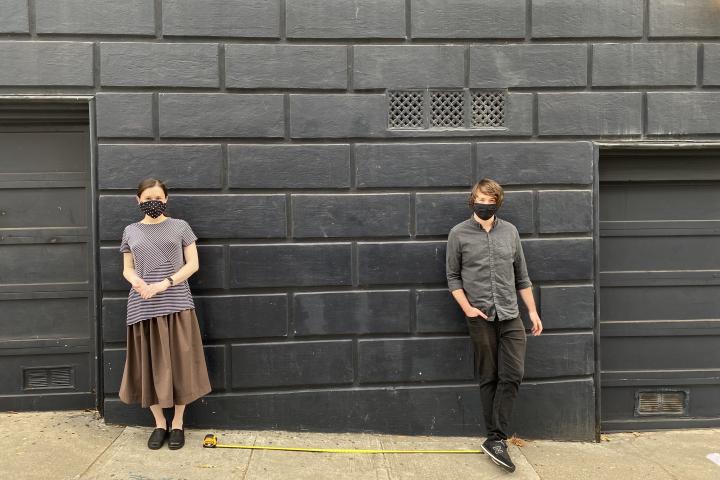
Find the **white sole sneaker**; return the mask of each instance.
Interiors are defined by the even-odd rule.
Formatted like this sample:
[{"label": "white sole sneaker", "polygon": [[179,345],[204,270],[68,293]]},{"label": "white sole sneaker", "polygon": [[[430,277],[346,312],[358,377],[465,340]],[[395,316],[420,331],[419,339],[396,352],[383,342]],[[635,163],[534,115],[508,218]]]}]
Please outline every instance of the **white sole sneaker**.
[{"label": "white sole sneaker", "polygon": [[481,445],[481,448],[490,459],[497,465],[510,472],[514,472],[516,467],[508,465],[498,458],[483,445]]}]

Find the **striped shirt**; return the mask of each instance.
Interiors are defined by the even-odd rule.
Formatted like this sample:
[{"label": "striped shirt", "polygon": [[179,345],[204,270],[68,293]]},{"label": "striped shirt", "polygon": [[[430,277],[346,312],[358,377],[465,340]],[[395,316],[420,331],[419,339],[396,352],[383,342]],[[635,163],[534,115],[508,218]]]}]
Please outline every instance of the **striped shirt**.
[{"label": "striped shirt", "polygon": [[[186,221],[172,218],[156,224],[134,223],[125,227],[119,252],[132,252],[136,272],[147,284],[159,282],[177,272],[185,264],[182,247],[192,244],[197,238]],[[129,293],[127,308],[127,326],[150,318],[195,308],[187,280],[172,286],[149,299],[143,299],[132,287]]]}]

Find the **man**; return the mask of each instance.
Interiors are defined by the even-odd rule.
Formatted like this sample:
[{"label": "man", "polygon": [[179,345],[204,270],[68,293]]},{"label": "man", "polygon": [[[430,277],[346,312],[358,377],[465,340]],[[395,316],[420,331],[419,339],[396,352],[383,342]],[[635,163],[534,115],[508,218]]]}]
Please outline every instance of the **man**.
[{"label": "man", "polygon": [[508,426],[523,375],[526,340],[525,330],[519,313],[516,289],[520,294],[529,312],[533,335],[540,335],[543,327],[535,305],[519,235],[515,226],[495,216],[505,197],[502,187],[494,181],[485,177],[472,188],[468,203],[473,212],[469,219],[453,227],[448,236],[446,271],[449,290],[464,312],[475,351],[483,413],[488,437],[481,448],[497,464],[511,472],[516,469],[507,451]]}]

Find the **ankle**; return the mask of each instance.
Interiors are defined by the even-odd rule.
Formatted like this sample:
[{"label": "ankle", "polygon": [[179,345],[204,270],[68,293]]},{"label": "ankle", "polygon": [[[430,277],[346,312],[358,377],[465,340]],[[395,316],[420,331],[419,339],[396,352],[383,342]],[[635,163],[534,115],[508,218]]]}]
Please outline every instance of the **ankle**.
[{"label": "ankle", "polygon": [[182,429],[183,427],[183,422],[181,421],[178,422],[174,421],[172,423],[172,429]]}]

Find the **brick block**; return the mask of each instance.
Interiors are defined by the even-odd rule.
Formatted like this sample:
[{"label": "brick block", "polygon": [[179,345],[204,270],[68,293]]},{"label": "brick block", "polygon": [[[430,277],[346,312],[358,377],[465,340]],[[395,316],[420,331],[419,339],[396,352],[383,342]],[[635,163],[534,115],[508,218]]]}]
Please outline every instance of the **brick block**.
[{"label": "brick block", "polygon": [[352,354],[352,340],[331,341],[293,342],[249,344],[232,344],[232,388],[246,388],[313,385],[322,384],[344,384],[351,383],[353,379]]},{"label": "brick block", "polygon": [[337,195],[292,195],[293,223],[293,236],[298,238],[307,237],[351,237],[410,236],[410,195],[402,193],[385,193],[373,195],[368,194],[352,195],[345,194]]},{"label": "brick block", "polygon": [[588,142],[537,142],[529,143],[507,142],[477,143],[478,173],[494,179],[503,185],[522,184],[590,184],[592,180],[593,151],[592,144]]},{"label": "brick block", "polygon": [[259,37],[278,38],[280,21],[280,2],[264,0],[206,0],[199,2],[192,0],[163,0],[162,7],[163,36],[209,36],[232,37]]},{"label": "brick block", "polygon": [[111,0],[94,0],[90,2],[83,0],[35,0],[36,29],[38,33],[47,34],[113,34],[136,35],[155,35],[154,0],[125,0],[120,2]]},{"label": "brick block", "polygon": [[469,187],[472,182],[472,162],[471,147],[469,143],[395,143],[391,144],[358,144],[355,148],[357,187],[424,187],[457,186]]},{"label": "brick block", "polygon": [[[467,202],[469,195],[469,190],[468,193],[445,192],[441,193],[417,193],[416,198],[416,229],[418,235],[447,235],[450,229],[454,226],[470,217],[472,213]],[[514,191],[505,193],[505,200],[497,215],[515,225],[520,233],[532,233],[534,229],[533,204],[533,194],[529,191]]]},{"label": "brick block", "polygon": [[226,373],[227,367],[225,357],[225,345],[205,345],[203,349],[204,351],[207,368],[212,391],[221,391],[226,390],[225,371]]},{"label": "brick block", "polygon": [[583,238],[581,239],[531,239],[523,240],[522,244],[530,278],[533,282],[557,280],[589,280],[593,278],[593,243],[592,238]]},{"label": "brick block", "polygon": [[[513,417],[513,425],[523,426],[522,431],[530,438],[567,439],[580,440],[591,442],[595,441],[595,389],[593,378],[585,378],[574,380],[563,379],[555,382],[546,380],[538,383],[524,382],[521,387]],[[573,399],[573,402],[568,402],[558,409],[558,403],[564,399]]]},{"label": "brick block", "polygon": [[591,329],[594,325],[594,289],[592,285],[582,286],[540,286],[540,311],[544,329],[582,328]]},{"label": "brick block", "polygon": [[545,333],[538,337],[529,337],[527,342],[525,362],[525,379],[566,376],[592,375],[594,371],[594,336],[592,332],[585,333]]},{"label": "brick block", "polygon": [[[126,355],[126,350],[123,348],[110,348],[103,351],[103,362],[105,393],[114,394],[118,393],[123,374]],[[225,345],[206,345],[203,349],[211,385],[213,391],[221,390],[225,390],[225,357],[224,353],[225,349]]]},{"label": "brick block", "polygon": [[481,88],[538,87],[571,86],[585,86],[587,82],[587,48],[585,44],[527,44],[505,45],[490,44],[470,46],[470,87]]},{"label": "brick block", "polygon": [[109,349],[104,349],[103,356],[104,392],[111,394],[116,394],[119,390],[123,373],[126,354],[125,348],[111,348]]},{"label": "brick block", "polygon": [[28,4],[26,0],[0,0],[0,9],[3,13],[0,17],[0,33],[29,33],[29,28],[28,12],[27,10]]},{"label": "brick block", "polygon": [[280,244],[258,245],[230,245],[231,286],[237,288],[261,287],[296,286],[351,285],[351,243],[335,243],[333,244]]},{"label": "brick block", "polygon": [[305,188],[350,188],[350,146],[345,144],[334,144],[313,145],[228,145],[229,167],[229,187],[234,188],[278,188],[282,189]]},{"label": "brick block", "polygon": [[311,335],[398,333],[408,333],[410,320],[410,296],[407,290],[389,290],[384,291],[321,292],[317,293],[299,293],[294,296],[294,332],[296,336]]},{"label": "brick block", "polygon": [[286,236],[286,204],[285,195],[281,194],[258,195],[211,194],[207,195],[177,195],[170,197],[168,209],[182,218],[188,221],[197,235],[202,238],[281,238]]},{"label": "brick block", "polygon": [[445,272],[445,258],[446,242],[370,242],[358,244],[359,283],[363,285],[374,284],[391,284],[442,283],[446,281]]},{"label": "brick block", "polygon": [[689,86],[696,84],[697,54],[697,45],[688,43],[636,43],[634,44],[597,44],[593,46],[593,63],[592,84],[598,86],[672,86],[676,85]]},{"label": "brick block", "polygon": [[504,127],[493,128],[445,129],[441,128],[425,129],[389,129],[387,116],[388,100],[384,94],[368,94],[290,95],[290,135],[295,138],[409,137],[417,137],[440,136],[444,137],[461,136],[531,136],[533,128],[533,93],[511,93],[506,95]]},{"label": "brick block", "polygon": [[404,38],[406,33],[405,28],[405,0],[286,0],[286,30],[288,38]]},{"label": "brick block", "polygon": [[720,85],[720,44],[706,43],[703,48],[703,77],[702,81],[703,85],[714,86]]},{"label": "brick block", "polygon": [[464,315],[462,310],[449,292],[447,288],[440,289],[417,289],[415,300],[416,316],[416,327],[418,332],[423,333],[467,333],[468,329],[464,319]]},{"label": "brick block", "polygon": [[101,273],[101,286],[102,290],[120,290],[125,292],[129,292],[130,286],[128,282],[122,277],[123,265],[123,254],[119,252],[119,247],[100,247],[99,258]]},{"label": "brick block", "polygon": [[592,231],[593,217],[592,190],[564,190],[562,191],[540,191],[538,207],[539,227],[540,233],[581,232],[587,232]]},{"label": "brick block", "polygon": [[160,93],[159,100],[160,132],[161,137],[282,137],[284,133],[284,118],[283,95],[197,94],[186,94]]},{"label": "brick block", "polygon": [[[201,238],[277,238],[286,236],[285,196],[281,194],[265,195],[233,195],[229,194],[207,195],[171,195],[168,200],[167,214],[172,217],[181,218],[188,222],[197,236]],[[102,195],[99,200],[100,222],[100,239],[120,239],[124,226],[138,220],[141,215],[134,196],[124,195]]]},{"label": "brick block", "polygon": [[170,189],[177,188],[222,188],[223,153],[220,144],[100,144],[98,148],[98,177],[99,187],[103,189],[134,189],[141,178],[161,178]]},{"label": "brick block", "polygon": [[178,43],[108,42],[100,44],[100,81],[103,86],[128,86],[185,87],[219,87],[218,45],[210,43]]},{"label": "brick block", "polygon": [[0,85],[5,86],[93,86],[93,44],[88,42],[35,41],[0,41]]},{"label": "brick block", "polygon": [[720,119],[720,93],[716,92],[648,92],[647,97],[647,134],[656,135],[717,134]]},{"label": "brick block", "polygon": [[340,94],[322,95],[310,95],[298,94],[290,96],[290,136],[296,138],[338,138],[376,136],[384,136],[387,125],[386,113],[387,105],[385,95]]},{"label": "brick block", "polygon": [[525,34],[525,8],[526,2],[522,0],[412,0],[411,9],[412,37],[417,38],[522,38]]},{"label": "brick block", "polygon": [[642,133],[642,92],[574,92],[572,93],[544,93],[538,94],[538,130],[540,135],[638,135]]},{"label": "brick block", "polygon": [[305,45],[251,44],[228,44],[225,48],[225,64],[226,86],[233,88],[292,88],[345,89],[347,85],[347,47],[338,45]]},{"label": "brick block", "polygon": [[225,281],[225,266],[227,262],[224,245],[197,245],[200,270],[189,279],[189,285],[191,289],[211,289],[226,288]]},{"label": "brick block", "polygon": [[717,3],[713,0],[698,0],[688,1],[666,0],[649,0],[649,37],[715,37],[720,36],[720,24],[717,20],[718,8]]},{"label": "brick block", "polygon": [[532,5],[532,36],[536,38],[550,37],[559,38],[584,37],[641,37],[643,33],[643,18],[644,0],[638,0],[533,0]]},{"label": "brick block", "polygon": [[[224,279],[225,261],[224,247],[219,245],[198,245],[199,271],[188,280],[191,289],[197,288],[201,289],[224,288]],[[118,251],[119,247],[100,247],[101,285],[102,290],[118,290],[127,293],[130,289],[129,283],[122,277],[123,263],[123,254]]]},{"label": "brick block", "polygon": [[98,137],[135,137],[152,138],[154,134],[152,112],[152,93],[97,93],[96,98],[96,120]]},{"label": "brick block", "polygon": [[465,47],[445,45],[416,45],[412,46],[400,45],[359,45],[354,47],[353,76],[353,85],[355,89],[394,88],[463,87],[465,71]]},{"label": "brick block", "polygon": [[[127,297],[115,298],[108,298],[106,297],[102,299],[102,334],[104,343],[117,342],[115,343],[126,342],[127,331],[126,330],[127,308]],[[128,290],[130,288],[128,283]]]},{"label": "brick block", "polygon": [[392,382],[414,382],[460,380],[471,380],[474,375],[474,356],[471,341],[465,337],[455,338],[371,339],[365,340],[361,339],[358,343],[358,378],[361,383]]},{"label": "brick block", "polygon": [[288,298],[286,294],[263,294],[261,295],[229,295],[195,296],[194,300],[203,338],[210,340],[221,340],[239,338],[274,337],[287,337]]}]

